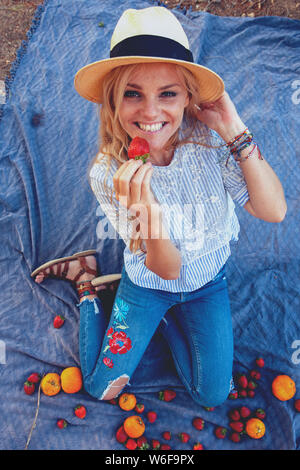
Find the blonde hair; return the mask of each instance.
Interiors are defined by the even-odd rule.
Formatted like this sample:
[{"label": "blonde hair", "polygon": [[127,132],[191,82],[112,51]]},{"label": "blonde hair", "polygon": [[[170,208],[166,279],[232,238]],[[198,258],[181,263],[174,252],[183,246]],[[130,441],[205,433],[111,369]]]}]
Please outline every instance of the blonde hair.
[{"label": "blonde hair", "polygon": [[[107,74],[103,82],[104,96],[103,103],[100,107],[100,114],[99,155],[93,160],[92,164],[100,159],[105,157],[107,161],[106,173],[104,183],[106,189],[105,179],[110,169],[112,159],[116,160],[118,167],[128,160],[127,150],[131,139],[123,128],[119,120],[119,111],[127,84],[134,71],[143,64],[134,64],[117,67]],[[186,89],[189,96],[189,102],[184,112],[184,116],[187,124],[187,128],[183,131],[183,137],[180,141],[178,129],[169,140],[166,148],[175,150],[179,145],[183,145],[187,143],[194,143],[208,147],[212,147],[205,143],[193,140],[193,132],[197,122],[196,109],[195,104],[199,104],[198,97],[199,85],[193,74],[181,65],[173,64],[179,77]],[[140,238],[137,240],[131,239],[130,244],[130,250],[134,252],[141,248],[142,242]],[[113,203],[113,191],[111,191],[110,198],[111,203]],[[119,207],[115,204],[116,211]]]}]

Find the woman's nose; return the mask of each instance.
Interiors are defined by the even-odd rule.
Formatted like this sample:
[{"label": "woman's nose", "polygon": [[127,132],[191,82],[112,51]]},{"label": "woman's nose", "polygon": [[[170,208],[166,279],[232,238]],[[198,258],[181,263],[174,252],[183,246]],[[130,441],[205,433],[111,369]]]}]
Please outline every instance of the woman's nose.
[{"label": "woman's nose", "polygon": [[143,106],[143,113],[146,119],[147,118],[149,120],[153,120],[154,118],[158,116],[159,112],[160,109],[156,99],[152,98],[148,98],[144,101]]}]

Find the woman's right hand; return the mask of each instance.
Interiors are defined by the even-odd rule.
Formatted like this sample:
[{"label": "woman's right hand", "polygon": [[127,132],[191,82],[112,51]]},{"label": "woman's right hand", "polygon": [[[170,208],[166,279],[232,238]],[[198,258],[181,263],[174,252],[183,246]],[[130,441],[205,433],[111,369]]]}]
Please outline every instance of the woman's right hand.
[{"label": "woman's right hand", "polygon": [[161,212],[160,207],[155,198],[151,190],[151,179],[153,172],[152,164],[148,162],[145,164],[140,160],[131,159],[122,164],[114,175],[113,180],[115,191],[115,195],[120,204],[128,209],[129,215],[136,219],[134,231],[132,238],[137,239],[141,234],[144,239],[151,238],[151,235],[156,237],[160,230],[161,218]]}]

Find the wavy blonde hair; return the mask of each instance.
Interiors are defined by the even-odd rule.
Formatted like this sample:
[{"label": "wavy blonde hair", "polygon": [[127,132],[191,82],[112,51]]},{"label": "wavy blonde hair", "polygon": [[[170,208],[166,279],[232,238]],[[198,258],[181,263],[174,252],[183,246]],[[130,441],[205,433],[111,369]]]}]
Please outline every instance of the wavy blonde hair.
[{"label": "wavy blonde hair", "polygon": [[[106,158],[107,162],[106,174],[104,181],[106,190],[108,190],[105,183],[106,177],[108,173],[113,159],[117,162],[119,168],[128,158],[127,151],[131,139],[121,125],[119,118],[119,111],[124,95],[125,90],[131,76],[137,68],[143,66],[143,64],[135,64],[117,67],[107,74],[103,82],[103,87],[105,91],[103,103],[100,107],[100,115],[99,150],[98,156],[93,160],[92,164],[102,158]],[[193,132],[198,120],[196,115],[197,111],[195,105],[199,104],[199,85],[193,74],[185,68],[173,63],[179,78],[187,90],[189,98],[189,103],[185,109],[184,116],[187,126],[183,133],[183,138],[179,141],[179,131],[177,130],[167,143],[166,148],[174,151],[179,145],[183,145],[187,143],[194,143],[208,147],[213,147],[203,142],[193,141]],[[142,241],[139,237],[139,240],[131,239],[130,244],[130,249],[134,253],[142,247]],[[114,191],[111,191],[110,198],[112,204]],[[114,204],[117,211],[118,206]]]}]

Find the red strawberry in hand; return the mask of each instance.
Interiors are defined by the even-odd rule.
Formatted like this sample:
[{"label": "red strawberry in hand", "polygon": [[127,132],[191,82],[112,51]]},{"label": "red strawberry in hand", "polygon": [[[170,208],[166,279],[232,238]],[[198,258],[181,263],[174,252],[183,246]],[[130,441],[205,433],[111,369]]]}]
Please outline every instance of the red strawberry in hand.
[{"label": "red strawberry in hand", "polygon": [[144,164],[149,156],[150,156],[149,152],[150,150],[148,142],[144,139],[139,137],[134,137],[136,138],[133,138],[129,146],[128,151],[128,155],[129,159],[134,159],[136,160],[141,159]]},{"label": "red strawberry in hand", "polygon": [[86,408],[82,405],[80,404],[75,407],[74,412],[77,417],[81,419],[85,418],[86,414]]},{"label": "red strawberry in hand", "polygon": [[159,399],[163,401],[167,401],[168,402],[173,400],[176,396],[176,392],[172,390],[164,390],[159,392]]}]

